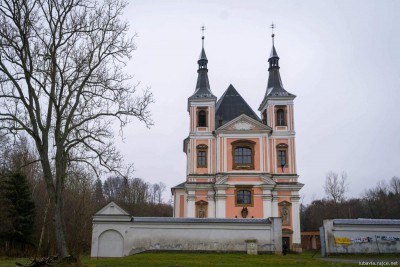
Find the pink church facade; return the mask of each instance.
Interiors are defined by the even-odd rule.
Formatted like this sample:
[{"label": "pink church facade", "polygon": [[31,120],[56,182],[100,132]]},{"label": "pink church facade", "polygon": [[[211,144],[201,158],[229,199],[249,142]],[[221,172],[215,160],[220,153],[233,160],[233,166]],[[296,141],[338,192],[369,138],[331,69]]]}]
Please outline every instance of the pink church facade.
[{"label": "pink church facade", "polygon": [[198,64],[198,78],[195,91],[188,99],[188,110],[190,117],[190,134],[184,141],[184,151],[187,157],[187,172],[186,181],[172,188],[174,204],[174,217],[225,218],[257,218],[282,217],[282,230],[283,242],[288,244],[292,250],[300,250],[301,237],[300,232],[300,199],[299,192],[303,185],[298,180],[296,161],[294,117],[294,100],[296,96],[286,91],[283,87],[279,71],[279,58],[273,45],[269,59],[269,78],[265,94],[258,109],[261,115],[259,117],[231,84],[219,99],[212,94],[208,78],[208,60],[203,47]]}]

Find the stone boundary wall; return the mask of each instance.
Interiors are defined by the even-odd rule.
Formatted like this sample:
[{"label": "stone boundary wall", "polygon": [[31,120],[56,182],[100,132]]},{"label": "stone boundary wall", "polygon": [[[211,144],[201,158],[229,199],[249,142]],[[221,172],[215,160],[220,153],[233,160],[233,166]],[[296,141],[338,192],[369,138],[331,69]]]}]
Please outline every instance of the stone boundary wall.
[{"label": "stone boundary wall", "polygon": [[126,215],[96,214],[93,218],[93,224],[91,257],[122,257],[145,251],[195,251],[228,252],[269,253],[282,253],[282,237],[281,218],[255,219],[233,219],[211,218],[187,218],[133,217]]},{"label": "stone boundary wall", "polygon": [[400,253],[400,220],[390,219],[335,219],[331,220],[324,220],[323,224],[322,233],[325,239],[324,243],[321,237],[322,252],[326,251],[326,255],[341,253],[339,254],[352,253]]}]

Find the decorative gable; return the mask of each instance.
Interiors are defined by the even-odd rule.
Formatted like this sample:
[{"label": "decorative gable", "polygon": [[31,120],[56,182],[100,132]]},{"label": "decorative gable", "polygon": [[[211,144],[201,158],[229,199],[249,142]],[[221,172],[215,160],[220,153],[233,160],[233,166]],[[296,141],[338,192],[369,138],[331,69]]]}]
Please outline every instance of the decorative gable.
[{"label": "decorative gable", "polygon": [[127,212],[120,207],[114,202],[113,201],[109,203],[99,211],[95,214],[98,215],[129,215]]},{"label": "decorative gable", "polygon": [[251,130],[255,128],[255,125],[252,124],[245,121],[240,121],[236,123],[231,127],[231,129],[238,130]]},{"label": "decorative gable", "polygon": [[243,114],[227,123],[217,130],[234,131],[271,131],[270,127],[259,122],[255,120],[244,114]]}]

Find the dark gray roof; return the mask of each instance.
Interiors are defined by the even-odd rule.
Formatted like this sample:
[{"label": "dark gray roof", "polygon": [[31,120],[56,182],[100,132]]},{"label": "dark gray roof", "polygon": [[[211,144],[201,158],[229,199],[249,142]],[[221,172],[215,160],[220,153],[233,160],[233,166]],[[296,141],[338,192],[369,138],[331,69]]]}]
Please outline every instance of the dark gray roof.
[{"label": "dark gray roof", "polygon": [[268,82],[265,95],[260,107],[261,108],[265,102],[267,98],[276,97],[296,97],[295,95],[290,93],[284,89],[281,78],[279,70],[280,68],[278,62],[275,66],[274,64],[273,66],[271,61],[278,61],[279,63],[279,57],[274,46],[273,46],[271,50],[269,61],[270,66],[268,70],[269,71],[269,75]]},{"label": "dark gray roof", "polygon": [[333,220],[333,224],[340,224],[359,225],[375,225],[373,224],[382,225],[400,225],[400,219],[368,219],[361,218],[357,219],[335,219]]},{"label": "dark gray roof", "polygon": [[206,54],[204,48],[202,48],[202,50],[200,54],[199,60],[207,60]]},{"label": "dark gray roof", "polygon": [[208,76],[207,72],[209,72],[205,69],[203,69],[198,71],[198,77],[195,91],[191,97],[188,98],[190,99],[203,98],[215,98],[216,100],[216,96],[213,95],[210,88]]},{"label": "dark gray roof", "polygon": [[202,48],[198,62],[199,67],[198,70],[198,77],[196,85],[195,91],[192,96],[189,97],[189,100],[206,98],[210,99],[218,99],[212,93],[210,87],[208,76],[208,72],[207,65],[208,61],[205,52],[204,48]]},{"label": "dark gray roof", "polygon": [[215,127],[216,129],[220,127],[230,121],[243,114],[244,114],[260,122],[261,120],[232,85],[230,85],[218,101],[216,105],[215,122]]},{"label": "dark gray roof", "polygon": [[184,183],[181,183],[171,188],[184,188],[184,186],[186,183],[187,182],[182,182]]},{"label": "dark gray roof", "polygon": [[275,48],[273,44],[272,50],[271,48],[270,58],[274,57],[278,57],[279,58]]},{"label": "dark gray roof", "polygon": [[267,218],[268,219],[238,218],[187,218],[165,217],[132,217],[131,220],[133,222],[149,222],[172,223],[240,223],[263,224],[269,224],[272,222]]}]

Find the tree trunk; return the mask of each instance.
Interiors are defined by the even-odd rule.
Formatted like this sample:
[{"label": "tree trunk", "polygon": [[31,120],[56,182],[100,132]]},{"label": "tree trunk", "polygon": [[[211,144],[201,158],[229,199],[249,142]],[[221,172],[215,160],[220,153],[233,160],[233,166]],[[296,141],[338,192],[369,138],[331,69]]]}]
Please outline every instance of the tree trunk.
[{"label": "tree trunk", "polygon": [[62,195],[60,198],[59,196],[55,206],[54,215],[54,222],[57,250],[60,258],[65,258],[70,256],[67,245],[65,237],[65,232],[62,213],[63,215],[63,200]]},{"label": "tree trunk", "polygon": [[39,256],[40,250],[43,242],[44,234],[46,228],[47,216],[48,210],[50,206],[50,201],[49,199],[45,208],[43,219],[43,225],[42,225],[40,237],[38,246],[37,250],[36,257]]}]

